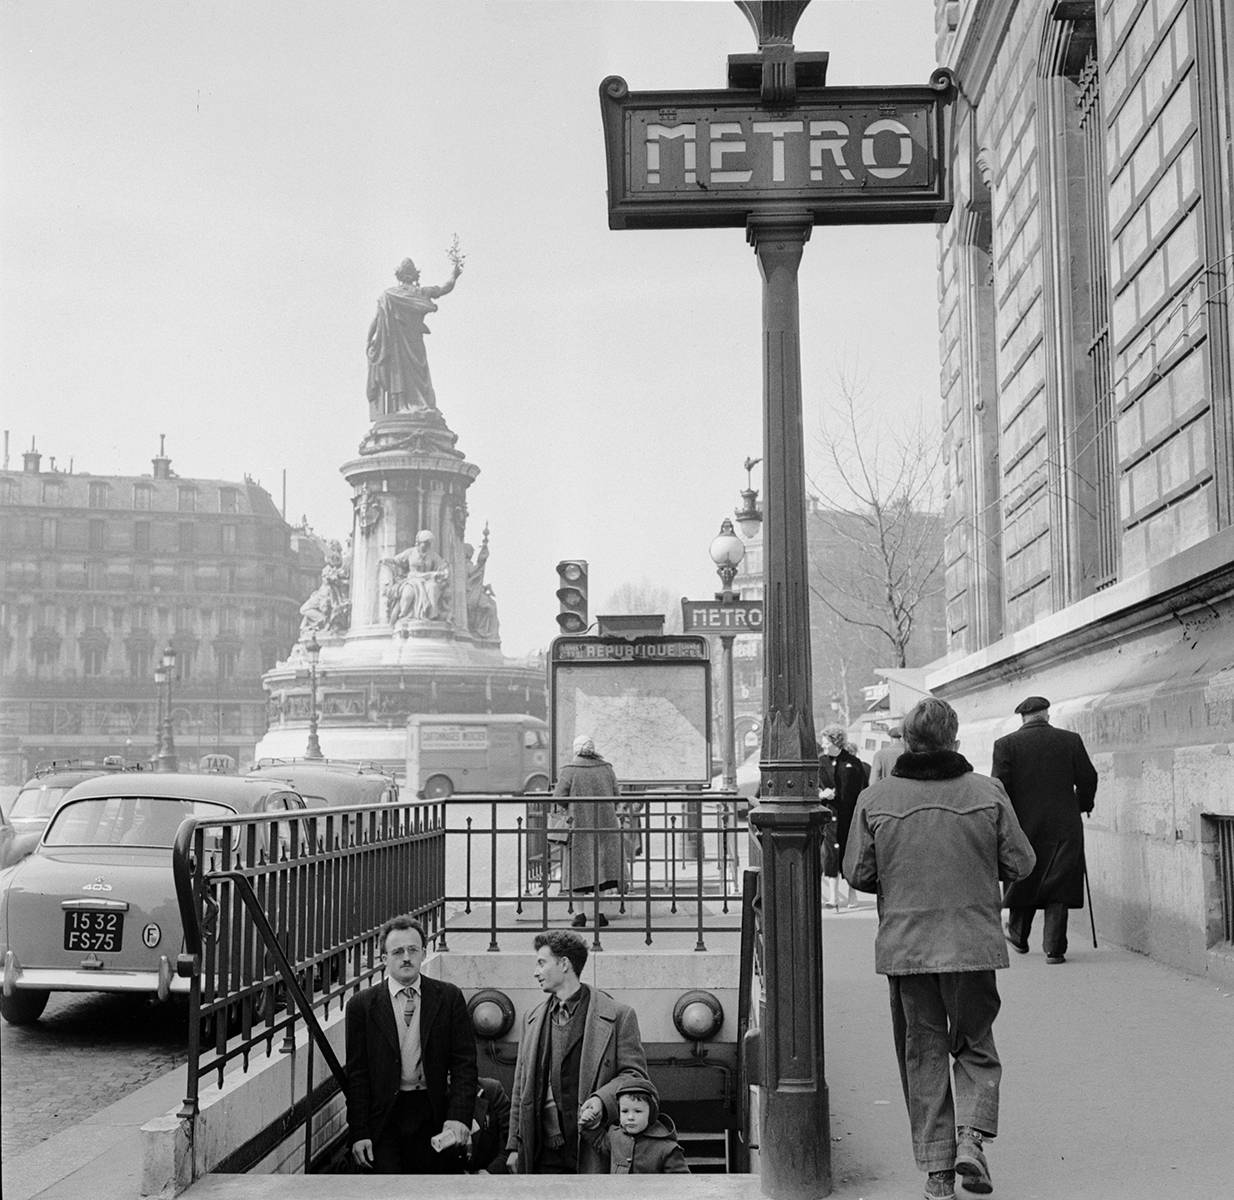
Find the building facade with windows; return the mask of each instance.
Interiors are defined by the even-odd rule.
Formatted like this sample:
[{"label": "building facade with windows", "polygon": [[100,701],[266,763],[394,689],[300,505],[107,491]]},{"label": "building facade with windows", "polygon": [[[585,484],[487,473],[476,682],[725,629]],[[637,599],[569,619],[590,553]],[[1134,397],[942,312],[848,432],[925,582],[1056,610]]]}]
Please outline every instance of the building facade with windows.
[{"label": "building facade with windows", "polygon": [[954,69],[958,84],[952,153],[956,208],[940,231],[942,390],[948,447],[947,652],[927,673],[927,686],[960,709],[964,750],[979,771],[989,770],[992,741],[1020,724],[1013,706],[1029,693],[1050,698],[1054,722],[1082,733],[1101,774],[1096,811],[1086,825],[1088,868],[1099,928],[1108,938],[1189,970],[1234,978],[1234,414],[1231,353],[1234,180],[1231,169],[1231,7],[1206,0],[937,0],[938,61]]},{"label": "building facade with windows", "polygon": [[187,766],[203,753],[220,751],[244,761],[265,729],[265,698],[259,679],[297,637],[300,604],[315,584],[322,562],[320,549],[294,536],[267,492],[254,482],[180,478],[160,452],[148,477],[104,476],[43,469],[42,454],[26,451],[23,471],[0,471],[0,734],[5,738],[4,763],[11,782],[20,782],[39,760],[120,754],[138,761],[155,757],[164,700],[153,677],[168,644],[177,652],[170,709],[180,763]]}]

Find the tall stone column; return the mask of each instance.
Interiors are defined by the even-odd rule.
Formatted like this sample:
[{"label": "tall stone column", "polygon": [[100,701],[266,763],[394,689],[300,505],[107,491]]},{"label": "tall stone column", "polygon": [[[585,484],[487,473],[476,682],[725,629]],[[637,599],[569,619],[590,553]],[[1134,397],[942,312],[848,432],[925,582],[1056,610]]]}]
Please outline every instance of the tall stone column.
[{"label": "tall stone column", "polygon": [[761,894],[765,953],[765,1006],[761,1028],[762,1078],[760,1165],[762,1191],[777,1200],[811,1200],[831,1192],[829,1103],[824,1071],[823,981],[821,931],[821,836],[825,813],[818,801],[818,761],[812,716],[808,568],[801,396],[798,267],[813,224],[807,212],[752,215],[746,229],[763,277],[765,662],[760,804],[750,813],[762,846]]}]

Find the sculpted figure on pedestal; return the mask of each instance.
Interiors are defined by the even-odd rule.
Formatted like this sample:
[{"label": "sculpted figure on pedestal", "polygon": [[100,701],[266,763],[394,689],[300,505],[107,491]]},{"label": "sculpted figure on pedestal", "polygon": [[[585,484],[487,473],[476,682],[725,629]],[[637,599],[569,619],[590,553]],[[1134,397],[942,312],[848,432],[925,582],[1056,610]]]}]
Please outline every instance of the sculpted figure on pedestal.
[{"label": "sculpted figure on pedestal", "polygon": [[497,605],[492,587],[484,582],[486,564],[489,556],[488,541],[488,529],[486,525],[479,555],[473,563],[474,548],[469,544],[464,544],[467,575],[467,610],[468,626],[473,635],[480,639],[495,640],[499,637],[498,626]]},{"label": "sculpted figure on pedestal", "polygon": [[338,541],[331,541],[321,572],[320,584],[300,608],[301,618],[300,639],[317,632],[342,633],[348,627],[350,611],[350,573],[343,560],[342,549]]},{"label": "sculpted figure on pedestal", "polygon": [[424,322],[427,314],[437,311],[436,299],[452,291],[462,268],[463,259],[456,240],[449,250],[454,270],[449,281],[441,285],[420,286],[420,272],[410,258],[404,259],[395,273],[398,285],[386,290],[379,299],[377,313],[370,327],[367,340],[368,375],[367,394],[371,420],[389,414],[437,408],[424,339],[429,331]]},{"label": "sculpted figure on pedestal", "polygon": [[391,567],[392,577],[385,589],[388,621],[393,625],[406,618],[432,621],[449,620],[449,567],[445,560],[433,550],[433,534],[423,529],[416,536],[415,545],[381,562]]}]

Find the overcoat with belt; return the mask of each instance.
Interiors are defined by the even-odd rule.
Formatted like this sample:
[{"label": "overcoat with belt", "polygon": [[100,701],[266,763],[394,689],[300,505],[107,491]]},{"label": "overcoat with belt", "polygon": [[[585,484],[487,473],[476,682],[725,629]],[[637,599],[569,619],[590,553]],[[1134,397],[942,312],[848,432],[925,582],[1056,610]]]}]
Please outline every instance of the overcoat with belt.
[{"label": "overcoat with belt", "polygon": [[[642,1038],[634,1011],[602,991],[591,988],[581,1042],[577,1098],[579,1105],[594,1094],[604,1106],[601,1128],[618,1122],[617,1089],[624,1083],[636,1078],[649,1079]],[[541,1135],[541,1036],[553,997],[549,997],[524,1017],[512,1087],[508,1152],[518,1151],[518,1173],[531,1173],[538,1154]],[[580,1137],[577,1168],[579,1174],[608,1173],[608,1164],[588,1139]]]},{"label": "overcoat with belt", "polygon": [[[347,1099],[347,1115],[350,1143],[369,1138],[375,1143],[380,1139],[399,1093],[401,1070],[400,1040],[388,985],[385,980],[350,999],[345,1012]],[[434,1122],[439,1127],[447,1119],[471,1125],[478,1086],[475,1034],[462,993],[456,985],[420,974],[422,1067]]]},{"label": "overcoat with belt", "polygon": [[1039,909],[1051,904],[1066,904],[1070,909],[1083,907],[1084,842],[1081,815],[1092,811],[1099,778],[1079,734],[1034,721],[994,742],[991,776],[1001,782],[1036,855],[1036,866],[1028,876],[1006,886],[1003,901],[1004,907]]}]

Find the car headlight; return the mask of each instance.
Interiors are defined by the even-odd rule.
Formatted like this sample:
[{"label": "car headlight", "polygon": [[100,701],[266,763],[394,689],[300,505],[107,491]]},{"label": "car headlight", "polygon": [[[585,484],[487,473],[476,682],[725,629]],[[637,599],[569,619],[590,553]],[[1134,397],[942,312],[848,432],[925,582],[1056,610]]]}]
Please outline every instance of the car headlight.
[{"label": "car headlight", "polygon": [[495,1040],[504,1036],[512,1028],[515,1017],[515,1010],[512,1001],[502,992],[496,989],[481,989],[469,1001],[467,1007],[477,1037],[489,1040]]},{"label": "car headlight", "polygon": [[715,995],[705,990],[692,990],[681,995],[676,1002],[673,1012],[673,1022],[679,1033],[687,1039],[698,1042],[710,1039],[721,1029],[724,1017],[722,1005]]}]

